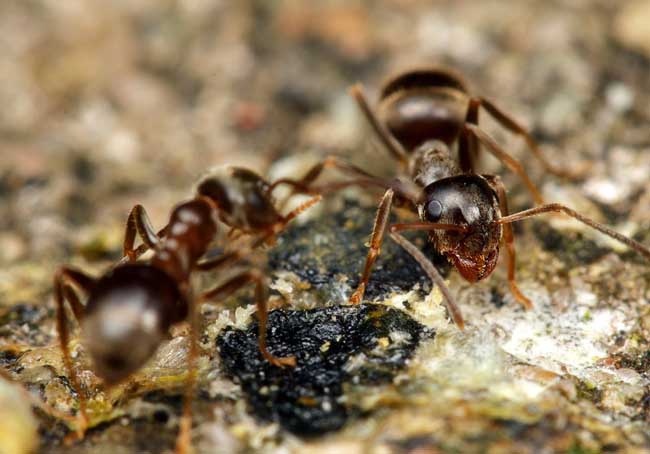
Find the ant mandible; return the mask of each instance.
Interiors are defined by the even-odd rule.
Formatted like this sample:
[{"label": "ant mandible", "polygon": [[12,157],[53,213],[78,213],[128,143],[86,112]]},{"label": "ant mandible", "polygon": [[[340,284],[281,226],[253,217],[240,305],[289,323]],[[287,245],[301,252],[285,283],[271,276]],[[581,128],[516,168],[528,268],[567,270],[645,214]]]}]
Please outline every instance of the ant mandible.
[{"label": "ant mandible", "polygon": [[[351,87],[351,94],[374,131],[390,153],[401,165],[401,178],[391,180],[374,176],[357,167],[335,157],[329,157],[315,166],[300,180],[285,179],[275,182],[293,185],[295,191],[329,192],[349,186],[378,187],[386,190],[378,208],[365,265],[357,288],[350,298],[350,303],[359,303],[362,299],[387,228],[392,239],[407,251],[421,266],[429,277],[440,289],[452,319],[461,330],[464,326],[464,320],[441,276],[428,258],[412,243],[398,232],[409,230],[426,231],[436,250],[445,256],[466,280],[473,283],[490,276],[497,263],[501,241],[505,243],[508,261],[508,282],[514,297],[528,310],[533,304],[518,288],[515,278],[515,247],[511,223],[544,213],[561,212],[625,244],[650,259],[650,249],[639,243],[558,203],[544,204],[542,196],[521,165],[478,126],[478,113],[481,106],[506,129],[524,138],[530,149],[548,171],[559,176],[575,176],[574,172],[561,171],[547,161],[526,129],[486,98],[470,96],[463,78],[451,71],[439,68],[426,68],[404,72],[389,80],[381,89],[378,115],[370,108],[360,84]],[[477,174],[475,168],[481,144],[523,180],[539,206],[509,215],[505,187],[497,175]],[[421,221],[387,225],[394,200],[415,212]],[[355,177],[351,180],[317,187],[312,185],[325,168],[334,168]],[[457,143],[458,159],[454,159],[451,149]]]},{"label": "ant mandible", "polygon": [[[254,269],[244,271],[194,298],[189,282],[192,272],[221,269],[237,263],[255,248],[272,242],[297,215],[319,201],[321,196],[314,197],[283,216],[273,205],[272,191],[274,187],[250,170],[234,167],[222,167],[208,174],[197,184],[195,197],[178,205],[172,210],[168,224],[158,232],[154,230],[144,208],[138,204],[129,213],[123,245],[124,259],[101,277],[94,278],[79,270],[66,266],[61,267],[54,275],[54,291],[57,313],[57,328],[65,367],[79,399],[78,437],[82,437],[88,423],[84,395],[73,367],[68,345],[69,337],[64,301],[68,301],[75,318],[80,325],[83,340],[93,362],[95,371],[108,388],[122,382],[145,364],[165,338],[171,327],[188,320],[190,325],[187,381],[184,408],[177,444],[177,452],[187,452],[191,423],[191,396],[193,392],[199,332],[198,308],[203,302],[222,299],[247,284],[254,283],[259,322],[259,348],[265,359],[279,367],[295,365],[295,357],[274,357],[266,348],[267,301],[268,291],[263,273]],[[206,259],[202,258],[217,235],[219,219],[235,231],[253,236],[249,246]],[[149,248],[155,250],[150,260],[143,262],[134,261]],[[87,293],[87,302],[83,305],[73,286]],[[136,234],[144,243],[134,249]]]}]

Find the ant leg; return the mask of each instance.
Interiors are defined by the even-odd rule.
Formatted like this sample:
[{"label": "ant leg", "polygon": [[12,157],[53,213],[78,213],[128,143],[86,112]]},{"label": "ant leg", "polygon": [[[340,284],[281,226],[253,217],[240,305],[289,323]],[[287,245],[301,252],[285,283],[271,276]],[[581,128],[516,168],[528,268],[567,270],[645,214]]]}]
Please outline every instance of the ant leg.
[{"label": "ant leg", "polygon": [[[526,309],[532,309],[533,305],[531,301],[520,291],[516,283],[515,278],[516,253],[515,249],[513,232],[511,224],[503,224],[503,236],[506,247],[508,262],[508,281],[512,293],[519,303]],[[502,215],[507,217],[509,213],[505,187],[501,180],[498,176],[491,176],[490,180],[496,190]]]},{"label": "ant leg", "polygon": [[355,186],[360,187],[372,187],[380,189],[384,191],[392,186],[387,182],[382,182],[379,180],[357,179],[353,179],[340,182],[329,183],[318,186],[313,186],[312,191],[319,194],[324,195],[338,191],[346,188]]},{"label": "ant leg", "polygon": [[67,300],[73,312],[75,319],[79,322],[83,317],[85,312],[85,308],[79,299],[78,295],[74,289],[70,284],[66,282],[63,285],[62,291],[64,300]]},{"label": "ant leg", "polygon": [[280,367],[288,366],[293,367],[296,365],[295,357],[277,357],[271,354],[267,349],[266,343],[268,312],[267,299],[268,301],[268,290],[262,274],[256,270],[249,270],[233,277],[224,283],[212,289],[205,292],[200,298],[201,301],[214,300],[222,299],[238,290],[242,287],[252,282],[256,284],[255,292],[259,323],[258,341],[259,345],[259,349],[265,359],[275,366]]},{"label": "ant leg", "polygon": [[363,88],[361,84],[357,83],[350,88],[350,93],[356,102],[368,122],[391,155],[396,159],[405,167],[408,162],[408,157],[407,153],[401,145],[380,122],[376,115],[370,107],[368,102],[363,92]]},{"label": "ant leg", "polygon": [[617,232],[612,229],[589,218],[559,203],[551,203],[509,215],[501,218],[494,222],[498,224],[507,224],[545,213],[561,212],[618,241],[624,244],[650,260],[650,248],[628,237]]},{"label": "ant leg", "polygon": [[483,106],[488,113],[503,127],[512,133],[517,135],[523,138],[527,145],[534,155],[548,172],[557,176],[567,178],[578,178],[584,175],[587,169],[584,168],[578,171],[572,171],[559,167],[552,163],[544,156],[539,147],[526,128],[519,124],[516,120],[499,108],[491,101],[482,97],[472,100]]},{"label": "ant leg", "polygon": [[544,203],[543,198],[537,187],[530,179],[520,162],[515,159],[511,156],[500,146],[496,142],[492,137],[475,125],[469,124],[465,124],[463,133],[476,137],[482,144],[486,145],[487,149],[498,159],[512,171],[520,177],[531,193],[536,204],[540,205]]},{"label": "ant leg", "polygon": [[[459,163],[460,167],[463,172],[472,174],[475,173],[480,147],[475,137],[467,134],[461,134],[459,138],[458,147]],[[465,123],[478,126],[480,101],[475,99],[470,99],[467,113],[465,119]]]},{"label": "ant leg", "polygon": [[437,285],[443,295],[448,311],[454,323],[462,330],[464,329],[464,320],[461,312],[450,293],[445,283],[443,278],[431,262],[416,246],[403,236],[391,227],[389,234],[393,240],[397,243],[417,261],[435,285]]},{"label": "ant leg", "polygon": [[271,228],[270,231],[258,237],[247,246],[241,248],[235,251],[229,252],[213,257],[199,260],[195,266],[196,269],[202,271],[214,270],[228,265],[232,265],[252,252],[259,247],[274,239],[277,234],[281,232],[292,219],[302,212],[321,200],[321,196],[317,195],[292,211],[279,223]]},{"label": "ant leg", "polygon": [[218,269],[228,265],[232,265],[240,260],[244,258],[258,248],[264,245],[271,239],[275,237],[275,232],[271,231],[270,233],[266,233],[258,237],[248,245],[231,252],[226,252],[220,255],[208,258],[200,259],[195,265],[195,269],[201,271],[205,271]]},{"label": "ant leg", "polygon": [[86,412],[86,400],[82,391],[79,379],[73,366],[68,344],[69,344],[69,335],[67,323],[67,319],[64,306],[64,301],[67,300],[72,307],[73,313],[78,323],[83,316],[85,309],[81,304],[77,296],[69,285],[73,283],[85,291],[88,292],[94,283],[94,279],[82,272],[68,267],[62,267],[54,274],[54,296],[56,307],[57,321],[56,325],[65,368],[73,388],[78,395],[79,403],[79,412],[77,420],[77,429],[76,434],[79,439],[83,437],[85,431],[88,424],[88,418]]},{"label": "ant leg", "polygon": [[[315,165],[308,171],[304,177],[298,180],[287,178],[278,179],[271,184],[269,188],[269,193],[279,185],[285,184],[294,188],[289,197],[299,192],[309,194],[324,194],[337,191],[352,186],[369,187],[373,186],[385,190],[391,187],[398,196],[412,202],[417,201],[419,194],[417,188],[407,182],[401,181],[397,179],[392,180],[375,176],[354,165],[340,159],[334,156],[328,156],[326,159]],[[355,178],[349,180],[340,182],[328,183],[318,186],[312,186],[312,184],[326,168],[335,168],[342,172],[350,175]]]},{"label": "ant leg", "polygon": [[322,173],[326,169],[334,168],[339,170],[344,173],[357,177],[362,177],[366,179],[375,179],[378,178],[368,173],[362,169],[335,156],[330,155],[310,168],[304,176],[298,180],[287,178],[282,178],[275,181],[269,186],[269,192],[272,192],[278,185],[285,184],[293,186],[301,192],[310,193],[309,187]]},{"label": "ant leg", "polygon": [[[278,186],[284,184],[293,187],[291,192],[279,206],[283,206],[291,197],[297,193],[313,194],[322,192],[324,188],[329,192],[335,191],[350,186],[357,185],[375,185],[386,189],[386,184],[384,180],[366,172],[362,169],[335,156],[330,155],[320,162],[311,167],[304,176],[298,180],[290,178],[281,178],[271,183],[268,190],[269,194]],[[325,169],[330,169],[331,167],[356,178],[354,180],[339,184],[328,185],[320,188],[311,187]]]},{"label": "ant leg", "polygon": [[391,210],[392,202],[394,193],[393,189],[388,189],[385,193],[378,207],[374,224],[371,236],[370,247],[367,255],[363,273],[357,288],[348,301],[352,304],[357,304],[362,301],[366,287],[368,283],[372,268],[376,260],[380,253],[381,246]]},{"label": "ant leg", "polygon": [[286,357],[275,357],[267,350],[266,341],[268,317],[268,288],[261,274],[254,272],[250,278],[256,282],[255,294],[259,320],[258,343],[258,347],[267,361],[277,367],[283,367],[287,366],[292,367],[296,367],[296,360],[294,356]]},{"label": "ant leg", "polygon": [[252,251],[251,247],[224,254],[218,256],[200,260],[195,264],[195,269],[202,271],[206,271],[221,268],[227,265],[231,265],[239,260]]},{"label": "ant leg", "polygon": [[[166,227],[159,232],[155,232],[150,220],[143,206],[137,203],[132,209],[128,216],[125,231],[123,246],[123,256],[128,258],[128,261],[135,261],[137,256],[149,249],[155,248],[159,242],[161,234],[165,233]],[[144,244],[136,250],[134,247],[136,232],[140,237]],[[136,251],[141,253],[136,255]]]},{"label": "ant leg", "polygon": [[197,378],[197,368],[196,363],[198,355],[198,345],[200,333],[198,315],[198,308],[199,302],[193,299],[189,299],[189,312],[190,332],[189,337],[190,343],[187,362],[188,371],[188,375],[185,387],[185,393],[183,401],[183,412],[180,420],[179,429],[176,441],[176,454],[186,454],[191,452],[192,405],[193,396],[194,396]]}]

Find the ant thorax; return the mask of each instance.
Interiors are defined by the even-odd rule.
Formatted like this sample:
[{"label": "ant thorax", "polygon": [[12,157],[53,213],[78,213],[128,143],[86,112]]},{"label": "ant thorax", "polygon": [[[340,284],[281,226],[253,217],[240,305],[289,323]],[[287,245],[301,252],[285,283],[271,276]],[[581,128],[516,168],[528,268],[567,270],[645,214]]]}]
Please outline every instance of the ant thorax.
[{"label": "ant thorax", "polygon": [[457,164],[456,160],[452,157],[450,148],[444,142],[437,140],[429,140],[417,147],[409,160],[409,166],[408,171],[410,176],[415,183],[423,188],[438,180],[460,174],[462,173]]}]

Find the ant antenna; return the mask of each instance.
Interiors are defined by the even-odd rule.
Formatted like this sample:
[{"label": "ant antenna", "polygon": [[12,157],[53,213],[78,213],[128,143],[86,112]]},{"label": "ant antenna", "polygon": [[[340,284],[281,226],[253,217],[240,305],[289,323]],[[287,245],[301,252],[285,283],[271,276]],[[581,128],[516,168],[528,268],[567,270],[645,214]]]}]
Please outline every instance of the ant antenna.
[{"label": "ant antenna", "polygon": [[509,215],[494,221],[495,224],[506,224],[515,222],[546,213],[561,212],[618,241],[626,245],[638,253],[649,259],[650,259],[650,249],[646,246],[619,233],[610,228],[591,219],[579,213],[568,207],[558,203],[551,203]]}]

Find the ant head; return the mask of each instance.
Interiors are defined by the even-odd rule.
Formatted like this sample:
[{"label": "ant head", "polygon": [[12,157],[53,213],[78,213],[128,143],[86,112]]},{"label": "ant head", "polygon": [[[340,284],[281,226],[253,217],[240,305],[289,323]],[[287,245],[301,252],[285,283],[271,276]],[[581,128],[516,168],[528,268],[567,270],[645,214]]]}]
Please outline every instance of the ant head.
[{"label": "ant head", "polygon": [[221,220],[230,226],[245,230],[259,230],[267,228],[280,221],[281,217],[275,208],[269,192],[269,184],[261,177],[248,169],[235,167],[221,167],[213,170],[200,181],[196,189],[197,194],[205,196],[215,201],[219,208]]},{"label": "ant head", "polygon": [[501,226],[492,222],[500,217],[500,213],[497,195],[486,179],[478,175],[458,175],[433,182],[423,189],[422,202],[417,206],[422,220],[434,223],[468,226],[468,230],[463,232],[451,230],[432,230],[430,237],[436,248],[450,260],[464,278],[473,283],[488,276],[494,268],[497,261],[502,230]]},{"label": "ant head", "polygon": [[115,384],[125,379],[145,364],[165,337],[171,323],[185,314],[175,314],[180,295],[175,282],[164,272],[156,268],[142,264],[130,264],[117,267],[102,277],[90,292],[85,316],[82,322],[82,328],[84,343],[92,359],[96,374],[109,385]]},{"label": "ant head", "polygon": [[407,150],[411,150],[428,139],[435,138],[451,145],[458,136],[467,111],[467,91],[466,84],[460,76],[450,71],[437,68],[425,68],[404,72],[385,83],[381,91],[379,114],[389,131]]}]

